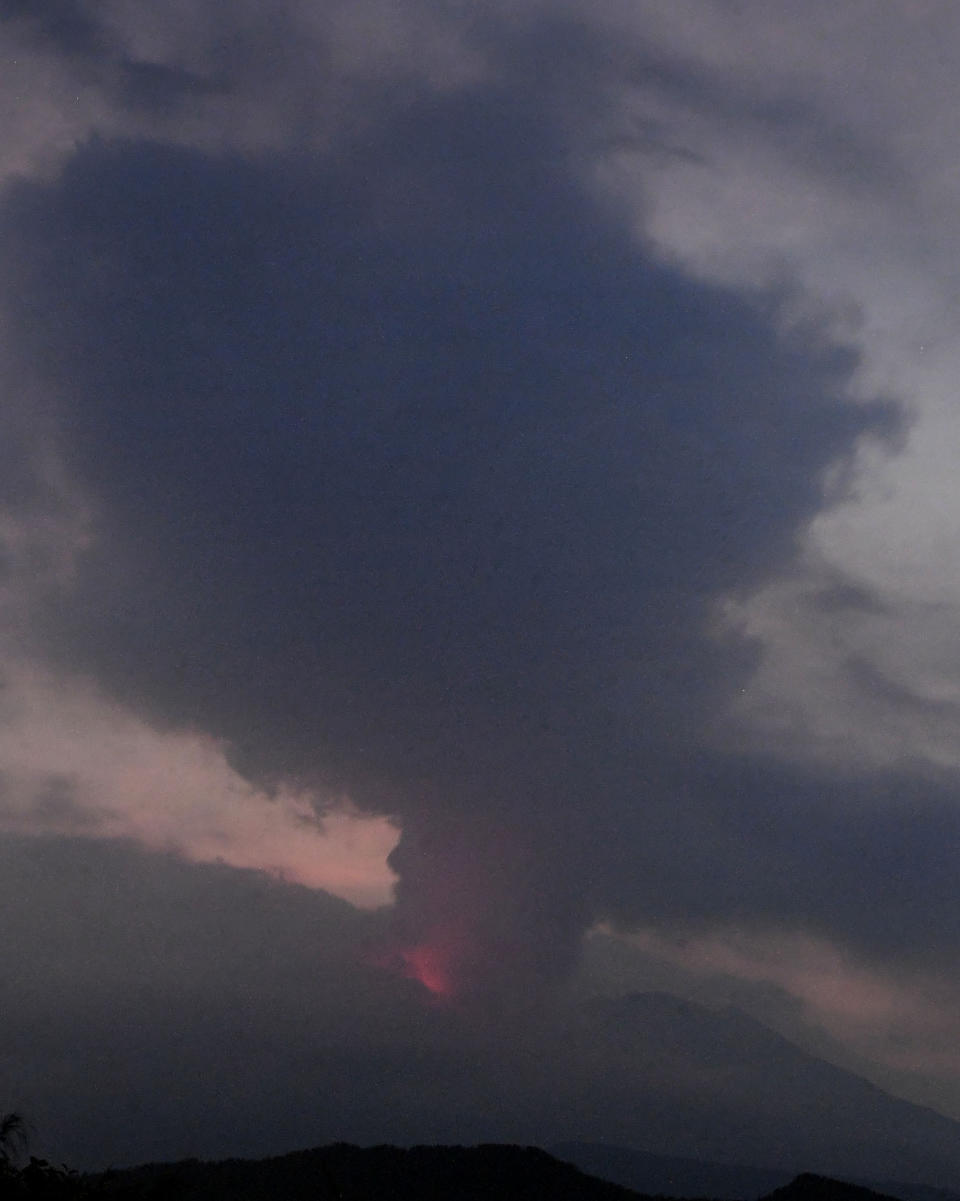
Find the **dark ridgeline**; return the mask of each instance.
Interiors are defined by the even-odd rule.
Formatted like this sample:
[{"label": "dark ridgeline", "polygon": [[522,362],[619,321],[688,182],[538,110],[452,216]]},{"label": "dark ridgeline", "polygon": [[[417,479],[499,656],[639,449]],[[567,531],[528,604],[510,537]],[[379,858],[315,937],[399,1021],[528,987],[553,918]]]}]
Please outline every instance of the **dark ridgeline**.
[{"label": "dark ridgeline", "polygon": [[763,1201],[880,1201],[894,1201],[890,1197],[862,1186],[846,1182],[842,1182],[814,1174],[805,1173],[796,1177],[793,1181],[769,1194]]},{"label": "dark ridgeline", "polygon": [[503,1145],[394,1147],[389,1145],[363,1148],[342,1143],[256,1161],[232,1160],[210,1163],[193,1160],[170,1164],[150,1165],[88,1178],[98,1187],[95,1195],[122,1201],[127,1198],[154,1201],[269,1201],[431,1201],[632,1201],[638,1194],[619,1186],[587,1176],[572,1165],[559,1161],[538,1148]]},{"label": "dark ridgeline", "polygon": [[[832,1178],[809,1173],[798,1176],[796,1170],[720,1162],[684,1157],[660,1155],[630,1147],[598,1142],[571,1142],[551,1145],[548,1149],[556,1158],[574,1164],[589,1175],[615,1183],[641,1194],[685,1198],[710,1198],[716,1201],[791,1201],[795,1185],[799,1182],[804,1186],[796,1195],[816,1201],[809,1182],[826,1180],[832,1185]],[[848,1179],[849,1187],[858,1186],[870,1196],[882,1195],[901,1201],[960,1201],[960,1194],[926,1185],[857,1175]]]},{"label": "dark ridgeline", "polygon": [[793,1180],[797,1173],[786,1168],[766,1168],[743,1164],[726,1163],[688,1157],[662,1155],[608,1142],[574,1142],[555,1143],[547,1148],[556,1158],[574,1164],[587,1174],[616,1183],[642,1194],[689,1198],[711,1198],[715,1201],[753,1201],[771,1193]]},{"label": "dark ridgeline", "polygon": [[[537,1148],[504,1145],[395,1147],[383,1146],[363,1148],[343,1143],[256,1161],[234,1160],[207,1163],[195,1160],[153,1165],[76,1178],[70,1182],[75,1192],[9,1194],[22,1196],[108,1198],[118,1201],[326,1201],[327,1197],[339,1201],[652,1201],[643,1194],[591,1176]],[[894,1201],[884,1195],[863,1187],[805,1173],[761,1201]]]}]

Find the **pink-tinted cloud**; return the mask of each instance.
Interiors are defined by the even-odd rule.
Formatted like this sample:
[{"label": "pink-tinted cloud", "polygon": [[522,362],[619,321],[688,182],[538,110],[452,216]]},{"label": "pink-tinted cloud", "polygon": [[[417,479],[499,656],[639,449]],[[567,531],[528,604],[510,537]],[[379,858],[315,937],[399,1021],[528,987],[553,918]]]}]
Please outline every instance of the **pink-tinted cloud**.
[{"label": "pink-tinted cloud", "polygon": [[390,904],[395,876],[385,862],[400,833],[388,818],[358,814],[344,798],[326,798],[282,787],[269,795],[245,781],[227,763],[225,747],[206,735],[185,731],[158,731],[99,696],[94,688],[82,681],[58,679],[24,663],[11,662],[4,665],[4,685],[0,698],[0,770],[5,785],[0,800],[0,830],[22,833],[129,839],[153,849],[176,853],[194,862],[217,862],[269,872],[295,883],[328,891],[365,908]]}]

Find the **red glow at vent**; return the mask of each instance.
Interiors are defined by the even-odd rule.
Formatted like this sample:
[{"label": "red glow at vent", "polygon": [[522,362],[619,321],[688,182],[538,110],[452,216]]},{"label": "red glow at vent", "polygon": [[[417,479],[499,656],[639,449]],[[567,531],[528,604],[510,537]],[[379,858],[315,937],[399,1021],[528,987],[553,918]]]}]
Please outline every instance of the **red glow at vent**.
[{"label": "red glow at vent", "polygon": [[399,951],[399,958],[403,965],[403,974],[418,981],[437,999],[451,999],[456,991],[450,968],[450,955],[443,947],[429,944],[421,944]]}]

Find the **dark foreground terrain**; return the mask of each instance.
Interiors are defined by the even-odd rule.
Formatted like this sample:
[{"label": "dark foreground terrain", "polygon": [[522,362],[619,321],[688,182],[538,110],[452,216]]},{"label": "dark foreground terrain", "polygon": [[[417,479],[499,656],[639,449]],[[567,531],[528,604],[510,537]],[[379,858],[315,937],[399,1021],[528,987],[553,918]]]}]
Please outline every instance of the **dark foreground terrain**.
[{"label": "dark foreground terrain", "polygon": [[538,1149],[494,1144],[470,1148],[423,1146],[405,1149],[389,1146],[362,1148],[346,1144],[335,1145],[257,1161],[231,1160],[214,1163],[188,1161],[176,1164],[150,1165],[101,1177],[105,1195],[112,1198],[187,1199],[191,1201],[326,1201],[455,1201],[530,1201],[540,1198],[562,1201],[630,1201],[639,1195],[618,1185],[596,1179]]},{"label": "dark foreground terrain", "polygon": [[[641,1201],[645,1195],[583,1173],[580,1169],[535,1148],[501,1145],[470,1147],[356,1147],[344,1143],[263,1160],[230,1160],[210,1163],[192,1160],[82,1176],[46,1168],[34,1161],[34,1168],[0,1177],[0,1197],[69,1201],[73,1198],[107,1198],[116,1201],[327,1201],[534,1201]],[[763,1201],[890,1201],[880,1192],[806,1173],[770,1193]]]},{"label": "dark foreground terrain", "polygon": [[[757,1201],[774,1195],[780,1200],[780,1190],[797,1176],[797,1169],[762,1167],[660,1155],[609,1143],[571,1143],[553,1144],[547,1148],[555,1158],[574,1164],[589,1175],[621,1185],[637,1193],[653,1196],[681,1198],[710,1198],[714,1201]],[[838,1177],[863,1187],[874,1194],[889,1196],[899,1201],[960,1201],[960,1193],[916,1183],[820,1170],[819,1177]]]}]

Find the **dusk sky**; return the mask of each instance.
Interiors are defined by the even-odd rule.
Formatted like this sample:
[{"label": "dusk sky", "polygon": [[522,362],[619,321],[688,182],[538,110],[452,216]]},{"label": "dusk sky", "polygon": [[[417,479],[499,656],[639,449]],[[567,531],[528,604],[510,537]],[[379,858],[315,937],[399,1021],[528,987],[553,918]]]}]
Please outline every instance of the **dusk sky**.
[{"label": "dusk sky", "polygon": [[[891,1092],[960,1120],[960,171],[960,5],[930,0],[0,0],[0,948],[0,1109],[26,1112],[44,1149],[81,1163],[273,1152],[330,1141],[545,1140],[580,1128],[536,1125],[545,1079],[529,1066],[580,1001],[653,990],[743,1013]],[[594,1135],[618,1105],[612,1093],[596,1101]]]}]

